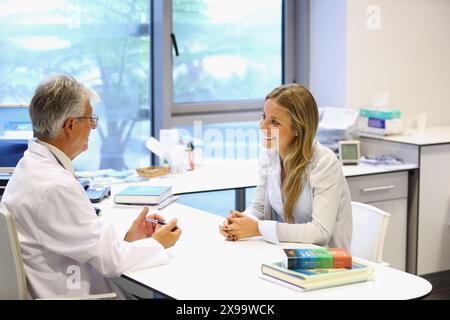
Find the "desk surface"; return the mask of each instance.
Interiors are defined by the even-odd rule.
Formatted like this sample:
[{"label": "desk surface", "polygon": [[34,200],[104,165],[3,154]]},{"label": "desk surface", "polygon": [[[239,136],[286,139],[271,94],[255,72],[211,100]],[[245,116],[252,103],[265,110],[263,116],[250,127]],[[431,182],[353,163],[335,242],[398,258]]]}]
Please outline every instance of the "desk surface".
[{"label": "desk surface", "polygon": [[380,136],[382,137],[371,135],[367,136],[361,135],[368,138],[369,138],[387,141],[409,144],[420,146],[432,145],[439,144],[450,144],[450,126],[443,126],[441,127],[429,127],[422,131],[416,130],[410,130],[402,134],[398,135]]},{"label": "desk surface", "polygon": [[[233,242],[227,241],[218,233],[218,226],[224,218],[178,204],[173,204],[160,212],[167,220],[176,216],[183,231],[181,238],[175,246],[168,250],[172,258],[167,264],[129,273],[123,275],[145,286],[159,291],[176,299],[196,299],[210,300],[247,299],[251,300],[262,299],[276,300],[305,299],[412,299],[427,295],[431,290],[431,284],[422,278],[385,266],[376,266],[376,277],[373,281],[307,292],[300,292],[259,278],[261,263],[279,261],[283,255],[282,247],[271,244],[259,239]],[[139,207],[116,206],[109,200],[101,204],[103,211],[103,218],[112,223],[117,229],[120,235],[124,235],[139,211]],[[283,244],[288,247],[294,244]]]},{"label": "desk surface", "polygon": [[[147,181],[136,183],[155,186],[164,186],[168,185],[172,186],[173,193],[178,194],[202,192],[254,187],[257,185],[258,177],[258,163],[256,160],[250,161],[231,161],[226,160],[222,161],[217,161],[206,163],[192,171],[181,174],[170,174],[162,177],[152,178]],[[402,171],[416,169],[417,165],[410,164],[394,165],[373,165],[361,163],[361,164],[353,166],[348,165],[343,167],[343,172],[346,177]],[[113,194],[125,186],[123,183],[118,185],[112,185],[112,190]]]}]

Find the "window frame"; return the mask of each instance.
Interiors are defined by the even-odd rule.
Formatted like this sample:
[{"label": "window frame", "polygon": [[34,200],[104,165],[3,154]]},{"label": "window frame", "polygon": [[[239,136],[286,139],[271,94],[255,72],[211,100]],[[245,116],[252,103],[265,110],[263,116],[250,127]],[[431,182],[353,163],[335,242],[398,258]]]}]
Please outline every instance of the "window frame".
[{"label": "window frame", "polygon": [[[256,121],[259,117],[265,99],[193,103],[174,103],[173,94],[172,63],[172,41],[171,37],[172,29],[172,0],[152,0],[153,12],[153,53],[152,58],[153,82],[153,130],[152,135],[158,138],[160,129],[192,124],[194,120],[201,121],[206,124],[231,122]],[[297,78],[303,84],[308,86],[309,36],[309,0],[282,0],[282,83],[297,82]]]}]

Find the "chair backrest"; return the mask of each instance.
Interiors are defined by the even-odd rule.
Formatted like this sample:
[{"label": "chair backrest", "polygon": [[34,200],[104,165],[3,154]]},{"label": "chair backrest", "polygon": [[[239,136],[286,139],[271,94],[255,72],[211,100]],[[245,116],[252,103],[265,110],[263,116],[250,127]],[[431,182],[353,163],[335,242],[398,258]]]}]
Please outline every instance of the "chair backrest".
[{"label": "chair backrest", "polygon": [[367,204],[356,202],[352,202],[353,230],[351,249],[352,255],[374,262],[382,262],[383,249],[384,245],[384,241],[389,220],[390,214],[373,206]]},{"label": "chair backrest", "polygon": [[18,239],[16,230],[14,217],[4,208],[0,204],[0,299],[26,299],[27,291],[26,278]]}]

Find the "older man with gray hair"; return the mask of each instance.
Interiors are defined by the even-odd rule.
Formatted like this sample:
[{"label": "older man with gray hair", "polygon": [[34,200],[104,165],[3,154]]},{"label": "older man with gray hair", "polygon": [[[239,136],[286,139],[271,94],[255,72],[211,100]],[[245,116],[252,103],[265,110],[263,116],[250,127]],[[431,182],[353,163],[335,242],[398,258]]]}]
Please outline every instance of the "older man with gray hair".
[{"label": "older man with gray hair", "polygon": [[[31,101],[29,109],[35,140],[30,140],[27,151],[17,165],[4,193],[2,205],[15,216],[30,298],[68,297],[116,291],[120,299],[127,296],[109,279],[126,272],[167,262],[168,257],[165,249],[174,245],[182,232],[174,219],[162,227],[146,220],[149,208],[144,208],[132,225],[123,239],[119,239],[113,227],[96,216],[95,210],[84,190],[75,177],[72,161],[76,156],[87,149],[90,131],[97,127],[98,117],[92,114],[93,111],[90,100],[97,95],[70,76],[59,75],[51,78],[39,85]],[[148,217],[164,221],[162,216],[154,214]]]}]

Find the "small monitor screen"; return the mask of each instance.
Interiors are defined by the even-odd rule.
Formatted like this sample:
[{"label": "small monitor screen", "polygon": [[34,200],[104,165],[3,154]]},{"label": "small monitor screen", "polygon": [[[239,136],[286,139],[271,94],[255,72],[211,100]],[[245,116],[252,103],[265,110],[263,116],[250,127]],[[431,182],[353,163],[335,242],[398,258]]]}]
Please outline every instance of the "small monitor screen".
[{"label": "small monitor screen", "polygon": [[358,148],[357,144],[343,144],[342,147],[342,156],[343,160],[358,159]]},{"label": "small monitor screen", "polygon": [[28,111],[28,107],[10,106],[0,106],[0,172],[5,172],[9,173],[12,172],[17,163],[22,157],[24,152],[27,148],[28,143],[27,141],[33,137],[32,130],[32,126]]}]

